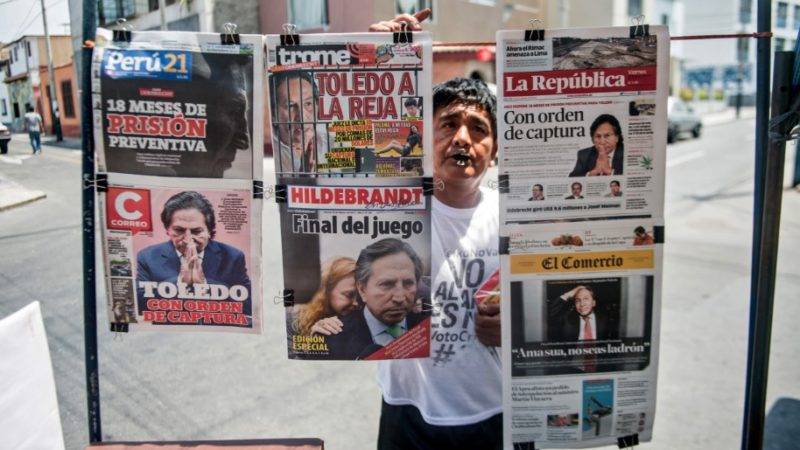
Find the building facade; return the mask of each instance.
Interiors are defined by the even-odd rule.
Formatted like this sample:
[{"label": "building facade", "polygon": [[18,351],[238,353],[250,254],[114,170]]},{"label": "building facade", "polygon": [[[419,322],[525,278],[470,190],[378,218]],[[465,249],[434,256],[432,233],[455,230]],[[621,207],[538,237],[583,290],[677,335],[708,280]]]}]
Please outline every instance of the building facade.
[{"label": "building facade", "polygon": [[[223,32],[225,23],[236,23],[239,33],[260,33],[257,13],[258,2],[254,0],[164,0],[166,29],[173,31]],[[124,19],[133,30],[159,30],[161,25],[161,13],[159,9],[159,0],[97,0],[98,25],[105,27],[115,26],[118,20]]]},{"label": "building facade", "polygon": [[[9,110],[11,116],[9,121],[11,130],[19,132],[24,130],[23,117],[28,106],[32,107],[42,115],[46,122],[46,132],[52,132],[52,124],[50,124],[48,98],[42,91],[42,81],[47,78],[47,69],[48,61],[45,37],[40,35],[26,35],[2,47],[8,53],[8,63],[3,82],[7,91]],[[51,35],[51,47],[53,58],[53,66],[58,67],[68,66],[72,71],[72,54],[70,37],[65,35]],[[43,112],[47,105],[47,118]],[[61,98],[57,94],[57,102]]]},{"label": "building facade", "polygon": [[[741,86],[744,105],[753,104],[755,91],[756,40],[749,38],[735,39],[703,40],[686,43],[686,56],[683,74],[684,95],[698,100],[717,99],[733,104]],[[756,22],[757,18],[756,2],[752,0],[709,0],[695,3],[685,13],[686,34],[712,34],[751,33],[757,30]],[[772,29],[773,35],[772,50],[777,51],[794,49],[800,24],[800,0],[772,0]]]},{"label": "building facade", "polygon": [[10,75],[10,65],[8,51],[6,50],[0,50],[0,122],[7,126],[11,124],[12,114],[9,92],[5,80]]}]

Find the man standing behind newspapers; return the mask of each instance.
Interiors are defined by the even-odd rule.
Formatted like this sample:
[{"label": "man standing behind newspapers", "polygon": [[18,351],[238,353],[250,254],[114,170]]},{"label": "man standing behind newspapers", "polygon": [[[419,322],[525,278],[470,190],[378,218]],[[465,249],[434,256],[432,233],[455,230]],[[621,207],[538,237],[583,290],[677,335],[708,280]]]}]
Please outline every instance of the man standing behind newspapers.
[{"label": "man standing behind newspapers", "polygon": [[[482,81],[457,78],[433,87],[434,174],[436,187],[432,210],[432,286],[434,311],[431,328],[431,357],[427,359],[397,360],[381,362],[378,369],[378,381],[383,397],[378,444],[378,449],[502,449],[502,432],[501,368],[496,346],[500,346],[500,325],[499,304],[475,306],[474,293],[499,267],[498,246],[499,222],[497,193],[479,188],[481,181],[496,156],[496,99]],[[411,30],[420,30],[419,21],[425,19],[431,11],[425,10],[415,16],[401,15],[390,21],[373,24],[370,31],[400,31],[400,22],[406,22]]]}]

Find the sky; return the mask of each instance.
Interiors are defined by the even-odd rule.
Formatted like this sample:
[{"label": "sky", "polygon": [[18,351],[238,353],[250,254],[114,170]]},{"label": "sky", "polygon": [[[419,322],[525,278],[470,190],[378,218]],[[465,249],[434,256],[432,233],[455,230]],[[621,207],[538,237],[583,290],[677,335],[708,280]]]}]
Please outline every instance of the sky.
[{"label": "sky", "polygon": [[[43,34],[43,25],[41,15],[41,0],[0,0],[0,42],[8,43],[26,34]],[[47,12],[49,30],[51,34],[70,34],[68,0],[45,0]]]}]

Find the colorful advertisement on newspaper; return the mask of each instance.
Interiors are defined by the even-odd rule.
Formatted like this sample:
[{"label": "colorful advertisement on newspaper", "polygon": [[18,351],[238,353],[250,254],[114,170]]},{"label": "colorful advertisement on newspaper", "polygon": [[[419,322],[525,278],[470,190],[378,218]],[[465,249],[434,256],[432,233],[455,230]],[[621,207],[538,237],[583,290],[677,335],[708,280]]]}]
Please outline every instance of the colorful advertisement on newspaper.
[{"label": "colorful advertisement on newspaper", "polygon": [[389,177],[430,175],[431,61],[431,42],[428,33],[414,33],[411,42],[394,42],[391,33],[372,33],[368,34],[327,34],[305,35],[297,42],[281,42],[280,36],[267,36],[267,73],[272,131],[272,143],[275,154],[276,172],[283,175],[300,174],[371,174]]}]

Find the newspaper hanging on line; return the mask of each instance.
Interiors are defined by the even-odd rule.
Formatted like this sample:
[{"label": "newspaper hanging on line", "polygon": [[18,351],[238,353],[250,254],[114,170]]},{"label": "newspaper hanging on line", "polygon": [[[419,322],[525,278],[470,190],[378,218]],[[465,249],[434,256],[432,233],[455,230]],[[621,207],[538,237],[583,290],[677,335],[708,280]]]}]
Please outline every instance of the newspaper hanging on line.
[{"label": "newspaper hanging on line", "polygon": [[111,30],[98,29],[93,58],[92,81],[97,168],[99,172],[107,172],[174,177],[246,179],[260,178],[263,153],[263,133],[253,131],[261,129],[263,121],[263,36],[240,35],[240,45],[221,44],[221,34],[174,32],[132,32],[131,42],[113,41]]},{"label": "newspaper hanging on line", "polygon": [[280,178],[277,191],[280,213],[285,293],[291,300],[286,310],[288,356],[293,359],[367,360],[428,357],[430,342],[430,203],[421,178]]},{"label": "newspaper hanging on line", "polygon": [[499,167],[501,198],[501,297],[507,305],[502,309],[504,429],[505,448],[512,449],[512,443],[533,442],[537,448],[581,448],[617,444],[619,437],[643,442],[651,440],[655,409],[661,296],[664,182],[669,51],[667,27],[650,26],[647,34],[643,27],[545,30],[543,40],[525,41],[523,31],[499,31],[497,37],[498,123],[501,160]]},{"label": "newspaper hanging on line", "polygon": [[267,35],[267,71],[273,146],[277,173],[286,175],[297,174],[366,174],[389,177],[431,176],[431,128],[429,111],[432,107],[431,86],[432,49],[430,35],[425,32],[414,32],[411,42],[394,43],[393,33],[322,34],[286,36],[284,46],[279,35]]},{"label": "newspaper hanging on line", "polygon": [[261,209],[260,190],[263,138],[258,130],[263,119],[262,82],[263,61],[262,36],[240,36],[240,44],[223,44],[220,34],[157,32],[133,32],[130,42],[114,41],[110,30],[98,29],[92,68],[92,93],[98,175],[98,186],[109,322],[114,331],[147,330],[261,332]]}]

